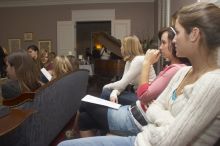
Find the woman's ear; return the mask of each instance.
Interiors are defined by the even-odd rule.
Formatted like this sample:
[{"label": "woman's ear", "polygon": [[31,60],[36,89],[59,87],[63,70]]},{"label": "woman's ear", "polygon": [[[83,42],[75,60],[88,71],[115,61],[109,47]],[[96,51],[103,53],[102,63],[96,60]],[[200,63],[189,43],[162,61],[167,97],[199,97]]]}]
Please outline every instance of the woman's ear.
[{"label": "woman's ear", "polygon": [[201,32],[200,34],[200,29],[198,27],[194,27],[190,33],[189,36],[189,38],[191,42],[196,42],[194,41],[199,40],[200,36]]}]

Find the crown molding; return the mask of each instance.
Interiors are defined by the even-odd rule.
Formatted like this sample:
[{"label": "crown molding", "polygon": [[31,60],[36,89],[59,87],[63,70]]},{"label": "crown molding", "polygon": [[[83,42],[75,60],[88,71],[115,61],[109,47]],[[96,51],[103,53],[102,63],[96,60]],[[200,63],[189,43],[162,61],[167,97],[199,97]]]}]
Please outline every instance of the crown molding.
[{"label": "crown molding", "polygon": [[75,4],[90,4],[107,3],[132,3],[149,2],[154,2],[154,0],[0,0],[0,7],[15,7],[32,6],[40,6],[57,5]]}]

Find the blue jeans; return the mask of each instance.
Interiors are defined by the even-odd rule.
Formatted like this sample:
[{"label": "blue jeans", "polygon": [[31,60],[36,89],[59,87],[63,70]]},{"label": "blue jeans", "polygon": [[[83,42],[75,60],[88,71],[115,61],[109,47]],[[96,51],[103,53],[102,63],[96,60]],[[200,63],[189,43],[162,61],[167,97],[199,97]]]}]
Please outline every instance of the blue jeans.
[{"label": "blue jeans", "polygon": [[98,137],[93,137],[83,138],[71,140],[64,141],[58,144],[58,146],[134,146],[135,139],[134,135],[133,137],[127,137],[111,136],[96,136]]},{"label": "blue jeans", "polygon": [[109,129],[112,134],[115,134],[123,136],[136,136],[141,130],[137,127],[129,110],[129,105],[125,106],[123,106],[121,107],[117,110],[110,108],[108,108],[108,113],[107,113]]},{"label": "blue jeans", "polygon": [[[130,105],[135,102],[136,102],[137,98],[136,94],[130,91],[124,91],[118,96],[118,100],[120,104],[125,105]],[[112,89],[105,88],[104,90],[103,88],[100,98],[107,100],[111,99],[110,98],[110,95],[112,91]]]}]

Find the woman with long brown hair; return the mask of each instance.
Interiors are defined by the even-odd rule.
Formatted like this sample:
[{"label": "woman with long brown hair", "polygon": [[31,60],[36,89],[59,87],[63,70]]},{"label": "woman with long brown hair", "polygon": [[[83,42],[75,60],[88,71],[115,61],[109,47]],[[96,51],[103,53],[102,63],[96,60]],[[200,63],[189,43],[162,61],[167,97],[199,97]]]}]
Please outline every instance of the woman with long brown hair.
[{"label": "woman with long brown hair", "polygon": [[6,83],[2,85],[2,94],[3,98],[12,98],[18,96],[22,93],[36,90],[37,88],[41,86],[41,84],[39,80],[39,73],[38,68],[37,68],[35,63],[31,57],[25,51],[21,50],[17,50],[17,51],[12,53],[7,56],[6,61],[6,65],[7,65],[6,69],[7,75],[9,79]]}]

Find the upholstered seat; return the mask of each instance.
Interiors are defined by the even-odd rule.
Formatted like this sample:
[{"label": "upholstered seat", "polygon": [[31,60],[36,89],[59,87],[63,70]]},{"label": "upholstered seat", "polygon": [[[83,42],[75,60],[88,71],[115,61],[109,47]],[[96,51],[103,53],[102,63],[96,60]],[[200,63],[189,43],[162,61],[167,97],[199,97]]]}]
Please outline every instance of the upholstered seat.
[{"label": "upholstered seat", "polygon": [[69,121],[75,114],[80,105],[81,98],[85,96],[87,88],[88,78],[88,71],[84,70],[78,70],[63,77],[59,79],[50,82],[36,91],[34,99],[30,101],[24,103],[15,108],[26,109],[33,109],[37,111],[36,113],[31,116],[15,129],[7,134],[0,137],[0,145],[3,146],[48,146],[51,142],[59,133]]}]

